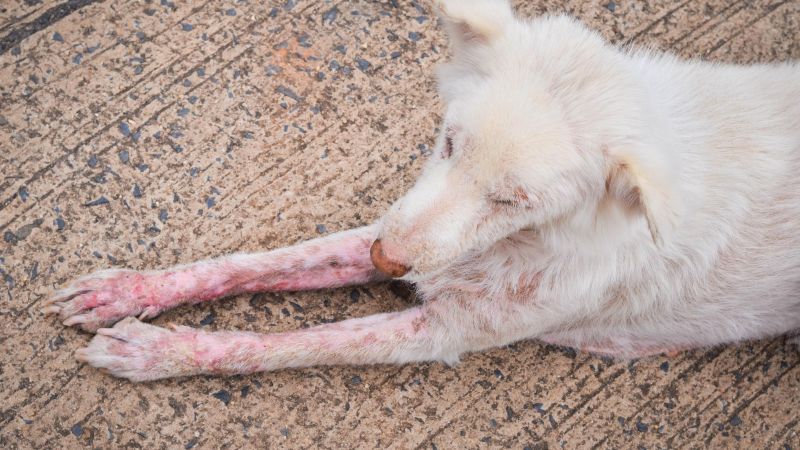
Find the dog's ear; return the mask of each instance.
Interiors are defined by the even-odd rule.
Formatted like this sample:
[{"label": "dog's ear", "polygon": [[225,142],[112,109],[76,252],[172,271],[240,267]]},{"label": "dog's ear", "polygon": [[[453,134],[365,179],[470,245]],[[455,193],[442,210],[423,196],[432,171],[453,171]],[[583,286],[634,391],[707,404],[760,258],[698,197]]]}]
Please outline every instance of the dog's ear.
[{"label": "dog's ear", "polygon": [[501,34],[508,24],[514,20],[513,12],[509,0],[438,0],[436,3],[439,13],[442,18],[456,53],[475,44],[486,44]]},{"label": "dog's ear", "polygon": [[682,204],[674,185],[676,181],[671,175],[672,171],[665,165],[638,157],[634,153],[612,155],[606,179],[606,191],[610,197],[621,204],[626,211],[636,215],[641,215],[646,219],[652,239],[656,245],[663,245],[675,231],[681,216]]}]

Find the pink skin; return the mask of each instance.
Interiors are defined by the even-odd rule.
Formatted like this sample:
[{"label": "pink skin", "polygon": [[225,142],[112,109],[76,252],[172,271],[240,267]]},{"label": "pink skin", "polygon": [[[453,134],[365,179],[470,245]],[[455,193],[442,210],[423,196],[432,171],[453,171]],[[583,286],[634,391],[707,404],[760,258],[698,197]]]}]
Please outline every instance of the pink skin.
[{"label": "pink skin", "polygon": [[409,355],[422,354],[429,341],[419,307],[402,312],[383,314],[284,333],[262,334],[239,332],[207,332],[177,325],[170,330],[147,324],[131,318],[118,322],[113,328],[102,328],[87,347],[76,352],[77,358],[114,375],[138,382],[172,377],[203,374],[220,375],[242,374],[323,364],[345,364],[404,363],[414,359]]},{"label": "pink skin", "polygon": [[263,253],[234,255],[158,271],[139,272],[128,270],[101,271],[76,280],[66,288],[56,292],[47,302],[42,312],[59,315],[66,326],[76,325],[87,331],[94,331],[129,316],[137,316],[141,319],[154,317],[163,311],[187,303],[196,303],[247,292],[308,290],[365,283],[385,278],[374,269],[369,256],[369,249],[376,235],[375,226],[370,226],[336,234],[290,247]]},{"label": "pink skin", "polygon": [[[329,236],[291,247],[260,254],[236,255],[156,272],[106,271],[80,279],[54,297],[47,311],[60,314],[66,324],[98,331],[89,345],[76,353],[78,359],[119,377],[140,381],[201,374],[230,375],[317,365],[350,364],[403,363],[436,360],[455,363],[460,353],[503,345],[520,339],[519,329],[514,324],[522,309],[531,307],[525,303],[489,295],[471,288],[475,273],[465,269],[462,280],[454,279],[444,290],[429,293],[423,306],[401,312],[376,315],[284,333],[207,332],[183,326],[172,326],[171,330],[143,323],[130,316],[153,316],[166,309],[191,301],[205,301],[232,294],[265,290],[309,289],[362,283],[385,278],[376,272],[370,261],[370,246],[375,238],[375,227],[371,226]],[[589,349],[603,354],[607,348]],[[532,277],[531,290],[539,283]],[[99,328],[116,322],[113,328]]]}]

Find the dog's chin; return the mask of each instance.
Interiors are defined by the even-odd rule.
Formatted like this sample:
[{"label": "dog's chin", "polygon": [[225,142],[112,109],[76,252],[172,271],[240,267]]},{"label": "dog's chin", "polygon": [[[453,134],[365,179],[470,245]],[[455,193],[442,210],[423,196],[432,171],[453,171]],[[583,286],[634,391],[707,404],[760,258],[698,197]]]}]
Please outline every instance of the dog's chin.
[{"label": "dog's chin", "polygon": [[438,258],[435,261],[428,258],[418,260],[411,264],[411,270],[403,276],[397,279],[414,283],[422,282],[440,277],[448,273],[452,277],[454,273],[458,273],[464,271],[464,264],[469,264],[481,253],[482,249],[474,249],[444,258]]},{"label": "dog's chin", "polygon": [[487,245],[471,248],[455,255],[433,259],[429,256],[422,256],[415,258],[410,258],[408,264],[411,268],[407,273],[400,277],[394,278],[396,279],[412,283],[417,283],[436,278],[446,272],[456,270],[459,265],[466,261],[472,261],[479,257],[479,255],[498,245],[513,243],[517,241],[527,242],[537,239],[540,233],[540,229],[534,225],[528,225],[509,234]]},{"label": "dog's chin", "polygon": [[444,272],[447,266],[443,266],[433,269],[426,269],[420,270],[413,268],[407,273],[401,277],[394,279],[412,283],[416,283],[423,282],[432,278]]},{"label": "dog's chin", "polygon": [[412,283],[417,283],[426,281],[438,277],[452,269],[458,259],[455,258],[439,262],[430,262],[420,263],[416,266],[412,266],[411,271],[396,279]]}]

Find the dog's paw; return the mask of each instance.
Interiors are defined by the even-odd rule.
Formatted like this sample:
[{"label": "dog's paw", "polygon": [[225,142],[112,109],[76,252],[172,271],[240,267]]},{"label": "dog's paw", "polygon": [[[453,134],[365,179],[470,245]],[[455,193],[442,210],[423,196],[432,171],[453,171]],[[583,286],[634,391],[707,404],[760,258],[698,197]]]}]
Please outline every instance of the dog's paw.
[{"label": "dog's paw", "polygon": [[158,280],[153,277],[159,277],[158,273],[145,273],[128,270],[107,270],[94,273],[74,281],[67,287],[54,293],[52,297],[46,301],[42,311],[46,314],[58,314],[66,326],[76,325],[87,331],[94,331],[101,327],[110,325],[125,317],[137,316],[141,319],[157,316],[165,307],[159,296]]},{"label": "dog's paw", "polygon": [[127,318],[117,323],[113,328],[102,328],[97,330],[97,334],[86,347],[78,350],[75,355],[77,359],[112,375],[136,382],[147,381],[186,375],[196,374],[193,355],[195,330],[188,327],[175,327],[171,330],[144,323],[134,318]]}]

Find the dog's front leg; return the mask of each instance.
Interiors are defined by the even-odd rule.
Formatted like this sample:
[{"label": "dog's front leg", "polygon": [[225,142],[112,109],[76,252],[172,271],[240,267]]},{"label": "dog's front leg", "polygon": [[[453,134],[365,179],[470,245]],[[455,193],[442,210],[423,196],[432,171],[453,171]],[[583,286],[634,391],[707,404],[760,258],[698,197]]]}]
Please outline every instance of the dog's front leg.
[{"label": "dog's front leg", "polygon": [[432,323],[424,306],[400,312],[381,314],[284,333],[262,334],[242,332],[209,332],[182,326],[167,329],[144,323],[131,317],[119,322],[112,328],[100,329],[87,347],[78,351],[77,358],[112,374],[133,381],[142,381],[200,374],[228,375],[321,365],[358,365],[382,363],[401,363],[442,359],[447,359],[440,344],[449,341],[442,333],[443,328]]},{"label": "dog's front leg", "polygon": [[251,254],[237,254],[157,271],[140,272],[128,270],[114,270],[97,272],[75,281],[68,287],[54,294],[45,307],[43,312],[58,314],[66,325],[76,325],[90,332],[129,316],[153,317],[163,311],[185,303],[205,301],[246,292],[305,290],[358,284],[384,278],[376,272],[368,253],[377,233],[375,225],[342,232],[273,251]]},{"label": "dog's front leg", "polygon": [[116,376],[138,381],[202,374],[228,375],[323,365],[397,364],[427,361],[441,361],[451,364],[456,362],[462,353],[495,347],[533,336],[535,319],[524,315],[518,305],[497,302],[494,297],[476,296],[471,293],[428,300],[421,306],[399,312],[379,314],[290,332],[263,334],[244,332],[210,332],[182,326],[167,329],[147,324],[132,318],[125,319],[111,328],[100,329],[87,347],[78,351],[77,358]]}]

